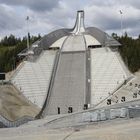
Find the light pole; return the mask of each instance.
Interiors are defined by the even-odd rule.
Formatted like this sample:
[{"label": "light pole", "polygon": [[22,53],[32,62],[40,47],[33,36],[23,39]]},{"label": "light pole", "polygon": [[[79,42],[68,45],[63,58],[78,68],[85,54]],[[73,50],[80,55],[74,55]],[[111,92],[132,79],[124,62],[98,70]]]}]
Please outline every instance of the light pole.
[{"label": "light pole", "polygon": [[121,33],[123,37],[123,14],[122,10],[118,11],[120,12],[121,18]]},{"label": "light pole", "polygon": [[28,20],[29,22],[29,17],[28,15],[26,19],[27,23],[27,48],[29,52],[29,25]]}]

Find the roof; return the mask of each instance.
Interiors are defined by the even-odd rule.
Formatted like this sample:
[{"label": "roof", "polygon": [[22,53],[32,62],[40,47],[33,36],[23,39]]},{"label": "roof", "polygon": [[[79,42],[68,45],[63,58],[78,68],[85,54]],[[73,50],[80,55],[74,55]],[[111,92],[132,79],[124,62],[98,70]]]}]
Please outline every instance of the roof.
[{"label": "roof", "polygon": [[[70,35],[82,35],[80,34],[85,35],[89,35],[93,37],[93,39],[96,39],[96,42],[100,42],[98,44],[100,43],[103,47],[106,46],[120,46],[121,44],[116,40],[112,37],[110,36],[105,32],[95,27],[89,27],[85,28],[84,21],[84,11],[80,10],[82,11],[78,11],[77,14],[76,22],[74,26],[75,27],[71,29],[65,28],[56,30],[46,35],[42,38],[38,44],[38,46],[42,47],[44,49],[49,49],[50,46],[57,41],[62,38]],[[94,43],[93,45],[95,45]],[[65,43],[65,40],[64,41]],[[88,42],[87,43],[88,45]]]}]

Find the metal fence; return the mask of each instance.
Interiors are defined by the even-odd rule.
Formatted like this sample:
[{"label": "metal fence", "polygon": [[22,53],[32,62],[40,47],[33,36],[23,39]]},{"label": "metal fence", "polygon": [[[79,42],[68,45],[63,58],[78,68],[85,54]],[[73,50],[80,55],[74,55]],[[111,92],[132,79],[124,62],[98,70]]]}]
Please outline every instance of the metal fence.
[{"label": "metal fence", "polygon": [[0,117],[0,125],[1,129],[3,127],[17,127],[23,124],[29,122],[27,121],[31,121],[35,119],[34,118],[29,116],[25,116],[14,121],[9,120],[3,116],[1,114]]}]

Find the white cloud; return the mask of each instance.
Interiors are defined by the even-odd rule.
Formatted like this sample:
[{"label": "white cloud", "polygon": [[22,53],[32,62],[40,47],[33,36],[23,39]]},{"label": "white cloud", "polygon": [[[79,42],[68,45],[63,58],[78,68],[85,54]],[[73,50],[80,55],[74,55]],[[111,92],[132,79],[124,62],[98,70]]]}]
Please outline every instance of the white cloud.
[{"label": "white cloud", "polygon": [[16,11],[13,11],[15,10],[11,7],[3,4],[1,5],[0,6],[0,27],[1,33],[5,32],[6,31],[15,30],[20,28],[21,29],[23,27],[22,18],[17,15]]},{"label": "white cloud", "polygon": [[120,17],[119,10],[121,9],[123,12],[123,25],[125,29],[124,30],[128,31],[130,35],[136,36],[139,34],[140,16],[140,1],[138,0],[108,0],[104,1],[98,0],[55,0],[42,0],[38,1],[30,0],[0,0],[0,29],[1,31],[0,36],[12,33],[18,36],[24,36],[26,33],[26,26],[25,19],[27,15],[30,16],[30,30],[31,34],[36,34],[40,33],[45,34],[57,28],[66,27],[72,28],[74,25],[76,15],[76,11],[79,10],[83,9],[85,10],[86,26],[95,26],[102,29],[107,32],[110,33],[115,32],[120,33]]}]

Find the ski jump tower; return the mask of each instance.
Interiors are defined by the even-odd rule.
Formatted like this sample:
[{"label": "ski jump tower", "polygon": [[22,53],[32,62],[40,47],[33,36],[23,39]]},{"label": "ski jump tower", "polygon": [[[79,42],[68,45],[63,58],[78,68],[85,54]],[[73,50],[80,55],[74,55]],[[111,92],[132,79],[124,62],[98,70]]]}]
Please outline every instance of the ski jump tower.
[{"label": "ski jump tower", "polygon": [[24,65],[18,69],[16,75],[12,78],[12,82],[20,91],[22,88],[22,93],[31,101],[37,105],[41,108],[44,115],[50,115],[63,114],[67,113],[80,111],[91,106],[95,106],[107,98],[109,94],[113,93],[129,76],[127,69],[122,61],[119,56],[116,48],[121,45],[120,43],[104,32],[99,29],[94,27],[90,27],[86,28],[84,24],[84,11],[77,11],[77,16],[74,28],[70,29],[60,29],[52,32],[46,35],[29,48],[33,51],[33,58],[37,58],[37,60],[33,62],[27,61],[23,61]]},{"label": "ski jump tower", "polygon": [[74,28],[73,29],[73,33],[76,34],[82,33],[85,32],[84,18],[84,11],[80,10],[82,11],[78,11],[77,14],[77,16]]},{"label": "ski jump tower", "polygon": [[57,113],[57,109],[62,113],[72,112],[75,111],[82,110],[85,104],[88,104],[89,102],[86,97],[90,94],[88,89],[89,85],[88,81],[89,71],[87,71],[88,61],[88,54],[87,47],[85,41],[84,35],[83,34],[85,30],[84,23],[84,11],[78,11],[75,25],[71,35],[68,36],[64,41],[62,47],[61,47],[57,65],[53,81],[51,84],[51,89],[49,93],[48,94],[50,95],[50,99],[48,101],[46,109],[46,114],[51,115],[49,114],[53,115]]}]

